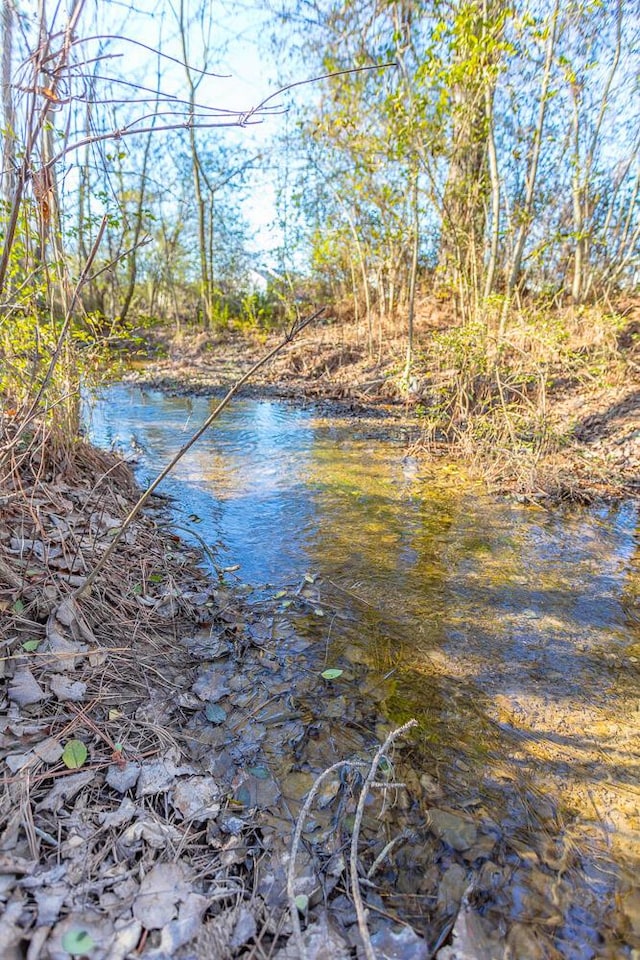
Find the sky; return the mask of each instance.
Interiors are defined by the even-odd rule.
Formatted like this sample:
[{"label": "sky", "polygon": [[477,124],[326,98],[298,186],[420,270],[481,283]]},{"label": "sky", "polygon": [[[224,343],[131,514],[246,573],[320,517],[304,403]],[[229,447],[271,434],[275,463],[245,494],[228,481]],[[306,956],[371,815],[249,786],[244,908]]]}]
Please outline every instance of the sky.
[{"label": "sky", "polygon": [[[273,30],[273,17],[261,5],[223,4],[216,0],[203,0],[204,7],[211,18],[211,48],[209,70],[224,76],[203,78],[198,88],[198,101],[218,107],[246,112],[279,89],[277,64],[270,51],[268,33]],[[179,0],[139,0],[131,7],[120,0],[106,0],[98,4],[98,20],[109,20],[112,33],[142,41],[179,60],[182,56],[176,17]],[[247,197],[243,204],[243,212],[249,222],[252,239],[250,246],[257,251],[267,251],[281,243],[280,231],[275,223],[275,186],[269,170],[258,167],[249,174]],[[285,117],[267,117],[262,123],[240,129],[228,129],[221,133],[227,143],[238,144],[239,152],[250,155],[261,152],[273,136],[282,130]],[[115,73],[155,77],[158,62],[152,53],[123,41],[114,41],[113,49],[123,53],[122,60],[110,68]],[[188,52],[191,65],[202,67],[206,36],[197,20],[199,0],[185,0],[185,9],[194,22],[189,30]],[[187,96],[183,67],[164,60],[162,88],[173,95]],[[291,102],[291,95],[287,94],[274,102],[279,103]]]}]

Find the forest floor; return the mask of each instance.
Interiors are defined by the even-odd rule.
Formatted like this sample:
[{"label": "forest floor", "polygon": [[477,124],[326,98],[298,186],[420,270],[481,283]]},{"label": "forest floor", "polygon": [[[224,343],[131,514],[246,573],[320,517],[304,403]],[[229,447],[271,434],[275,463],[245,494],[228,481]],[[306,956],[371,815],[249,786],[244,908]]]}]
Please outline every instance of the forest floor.
[{"label": "forest floor", "polygon": [[[519,384],[535,379],[534,372],[544,368],[544,390],[532,398],[526,395],[526,387],[514,386],[506,417],[501,415],[494,385],[478,375],[461,386],[456,371],[445,371],[449,384],[429,366],[429,345],[434,325],[417,323],[415,375],[408,390],[403,376],[407,340],[388,331],[378,355],[370,356],[365,344],[358,341],[349,325],[320,323],[307,330],[252,379],[243,392],[333,405],[343,413],[387,416],[391,423],[399,419],[414,426],[415,452],[427,457],[445,457],[461,460],[496,493],[540,499],[586,501],[640,496],[640,304],[629,305],[605,351],[598,350],[599,331],[593,333],[595,347],[590,347],[588,322],[567,366],[561,357],[539,360],[519,374]],[[129,377],[177,393],[218,394],[229,387],[278,341],[275,334],[266,339],[227,330],[217,335],[195,332],[176,337],[162,329],[151,333],[147,357]],[[532,443],[531,436],[542,429],[544,442]],[[512,403],[516,394],[524,402]]]}]

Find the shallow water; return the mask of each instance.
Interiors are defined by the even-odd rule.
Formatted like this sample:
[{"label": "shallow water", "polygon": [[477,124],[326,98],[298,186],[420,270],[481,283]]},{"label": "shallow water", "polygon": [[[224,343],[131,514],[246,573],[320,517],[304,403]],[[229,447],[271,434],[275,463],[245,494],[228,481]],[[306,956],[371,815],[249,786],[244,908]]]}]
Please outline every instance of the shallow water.
[{"label": "shallow water", "polygon": [[[306,574],[315,581],[312,604],[297,616],[296,629],[318,644],[327,666],[366,663],[371,682],[385,683],[384,708],[392,724],[416,715],[420,724],[416,748],[421,763],[447,775],[471,810],[481,804],[544,864],[555,863],[577,848],[598,851],[583,858],[593,896],[627,897],[640,861],[640,795],[638,790],[640,714],[640,533],[638,511],[633,505],[553,510],[494,501],[450,466],[424,467],[407,455],[399,425],[330,417],[275,401],[238,400],[179,464],[163,489],[175,497],[180,523],[216,548],[219,568],[240,564],[238,576],[253,587],[256,599],[294,591]],[[90,418],[91,439],[136,457],[140,479],[152,479],[209,413],[215,400],[172,396],[134,387],[114,386],[103,393]],[[562,956],[597,956],[598,919],[592,908],[565,920],[564,937],[576,947]],[[620,956],[627,956],[629,945],[640,946],[637,905],[618,915]]]}]

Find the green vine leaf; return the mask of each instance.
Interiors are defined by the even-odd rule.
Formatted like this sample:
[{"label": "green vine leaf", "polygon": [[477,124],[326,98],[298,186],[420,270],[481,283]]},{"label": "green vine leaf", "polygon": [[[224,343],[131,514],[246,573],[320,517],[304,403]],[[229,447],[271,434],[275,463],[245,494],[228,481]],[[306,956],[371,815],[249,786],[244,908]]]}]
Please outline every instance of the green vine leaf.
[{"label": "green vine leaf", "polygon": [[328,680],[333,680],[338,678],[343,674],[343,670],[336,668],[330,668],[323,671],[321,675],[323,679]]},{"label": "green vine leaf", "polygon": [[62,759],[67,768],[72,769],[77,769],[82,767],[87,759],[88,753],[86,745],[81,740],[73,739],[66,744],[62,755]]},{"label": "green vine leaf", "polygon": [[86,930],[77,929],[73,929],[66,932],[62,938],[61,944],[63,949],[72,956],[85,956],[91,953],[96,946],[95,942],[91,936]]}]

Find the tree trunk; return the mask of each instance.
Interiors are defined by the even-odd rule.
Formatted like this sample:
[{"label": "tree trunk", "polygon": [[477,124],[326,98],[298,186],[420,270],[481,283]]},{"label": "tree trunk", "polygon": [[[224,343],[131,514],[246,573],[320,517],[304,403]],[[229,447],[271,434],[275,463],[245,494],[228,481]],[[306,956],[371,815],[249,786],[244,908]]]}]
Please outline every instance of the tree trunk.
[{"label": "tree trunk", "polygon": [[485,29],[482,0],[472,0],[468,7],[473,10],[469,31],[464,35],[458,34],[453,62],[462,78],[452,86],[452,128],[449,170],[444,194],[441,242],[439,254],[439,271],[445,282],[460,293],[461,302],[459,306],[465,319],[470,319],[479,300],[477,278],[482,275],[482,256],[486,226],[488,185],[487,168],[487,128],[483,88],[484,78],[464,69],[464,64],[469,61],[476,46],[482,42]]},{"label": "tree trunk", "polygon": [[418,267],[419,243],[419,216],[418,193],[418,172],[416,163],[412,176],[411,188],[413,221],[412,228],[412,251],[411,266],[409,276],[407,333],[407,351],[404,377],[405,382],[409,385],[413,360],[414,334],[415,304],[416,286]]},{"label": "tree trunk", "polygon": [[545,61],[541,86],[538,116],[528,163],[525,184],[525,196],[516,237],[511,266],[507,282],[507,298],[511,295],[517,284],[520,276],[523,252],[531,224],[537,174],[545,120],[552,63],[556,40],[559,0],[556,0],[546,46]]},{"label": "tree trunk", "polygon": [[3,0],[1,20],[3,39],[1,71],[2,75],[2,102],[4,135],[1,161],[2,167],[0,174],[2,198],[9,206],[15,191],[15,126],[16,122],[12,86],[13,23],[14,15],[14,8],[12,0]]}]

